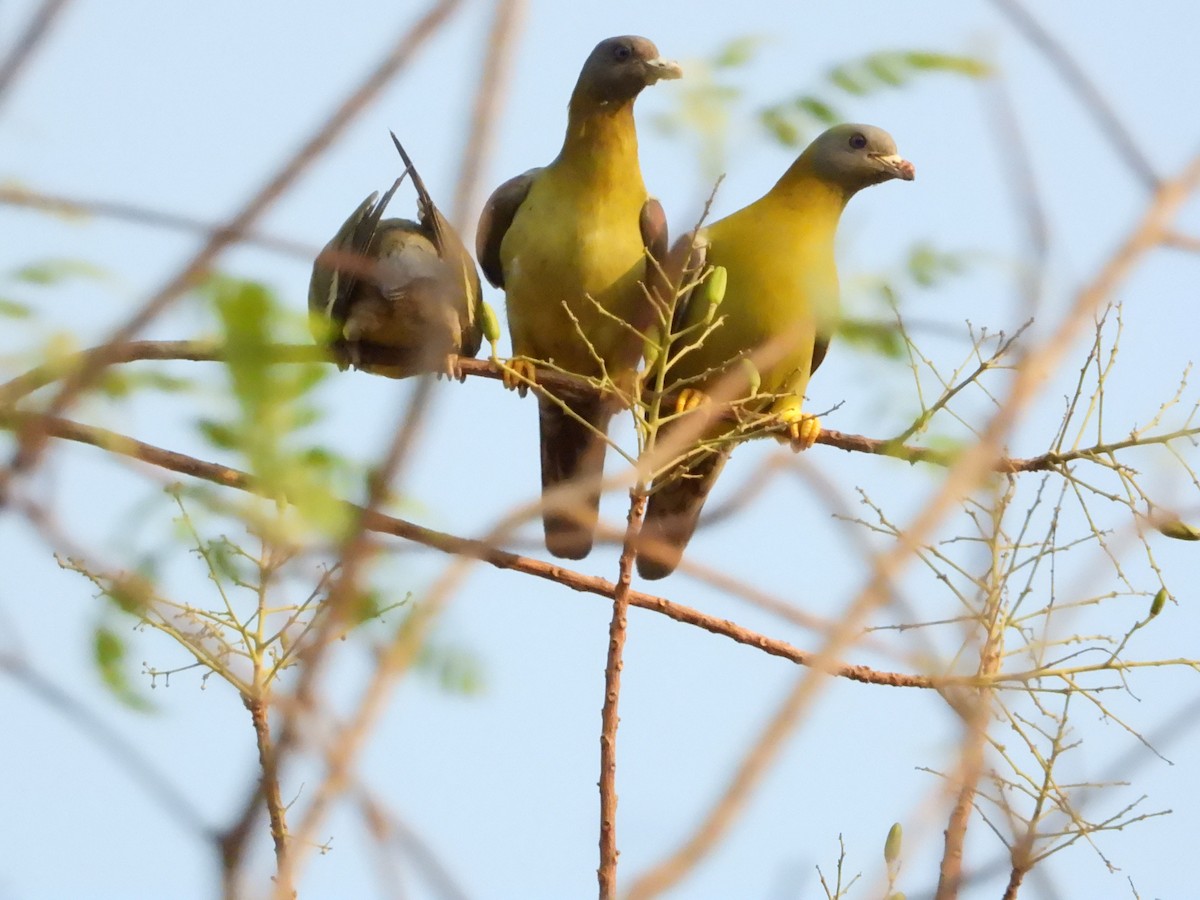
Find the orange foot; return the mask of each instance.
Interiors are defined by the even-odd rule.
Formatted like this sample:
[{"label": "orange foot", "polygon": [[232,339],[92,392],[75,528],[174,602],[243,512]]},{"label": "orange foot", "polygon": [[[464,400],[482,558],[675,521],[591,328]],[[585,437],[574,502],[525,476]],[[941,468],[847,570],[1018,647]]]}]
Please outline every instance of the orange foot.
[{"label": "orange foot", "polygon": [[531,360],[523,358],[514,358],[505,363],[500,363],[503,384],[508,389],[517,390],[520,396],[525,397],[529,386],[537,384],[537,378],[536,367]]},{"label": "orange foot", "polygon": [[793,451],[798,452],[810,449],[816,442],[822,431],[818,417],[803,413],[798,409],[788,408],[779,411],[776,416],[780,422],[786,425],[786,434],[777,436],[781,442],[785,440],[789,443]]},{"label": "orange foot", "polygon": [[711,402],[709,396],[701,391],[690,388],[684,388],[680,392],[677,398],[675,408],[676,413],[679,414],[691,411]]}]

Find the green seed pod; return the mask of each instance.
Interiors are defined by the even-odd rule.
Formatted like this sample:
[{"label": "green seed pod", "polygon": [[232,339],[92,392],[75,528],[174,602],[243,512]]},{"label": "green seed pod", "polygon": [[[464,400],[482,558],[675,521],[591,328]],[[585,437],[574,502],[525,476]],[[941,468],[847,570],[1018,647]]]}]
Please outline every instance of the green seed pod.
[{"label": "green seed pod", "polygon": [[481,325],[482,331],[485,337],[490,343],[494,343],[498,341],[501,333],[499,322],[494,310],[490,304],[485,301],[480,301]]},{"label": "green seed pod", "polygon": [[901,850],[902,838],[902,825],[898,822],[892,825],[888,833],[885,843],[884,852],[884,856],[886,863],[890,866],[894,865],[899,858]]},{"label": "green seed pod", "polygon": [[749,358],[743,357],[740,362],[749,383],[749,395],[752,397],[756,396],[761,386],[761,376],[756,366]]},{"label": "green seed pod", "polygon": [[699,288],[701,295],[700,299],[707,304],[705,316],[705,322],[711,322],[714,317],[718,307],[724,298],[727,285],[727,270],[722,266],[715,266],[709,273]]},{"label": "green seed pod", "polygon": [[1157,616],[1162,610],[1168,597],[1168,593],[1165,588],[1161,588],[1155,595],[1152,601],[1149,612],[1149,618],[1151,619]]},{"label": "green seed pod", "polygon": [[647,336],[643,343],[644,348],[643,355],[646,370],[652,369],[659,356],[660,346],[654,336]]},{"label": "green seed pod", "polygon": [[1188,525],[1179,519],[1174,519],[1159,524],[1157,527],[1160,533],[1169,538],[1186,541],[1200,541],[1200,530]]}]

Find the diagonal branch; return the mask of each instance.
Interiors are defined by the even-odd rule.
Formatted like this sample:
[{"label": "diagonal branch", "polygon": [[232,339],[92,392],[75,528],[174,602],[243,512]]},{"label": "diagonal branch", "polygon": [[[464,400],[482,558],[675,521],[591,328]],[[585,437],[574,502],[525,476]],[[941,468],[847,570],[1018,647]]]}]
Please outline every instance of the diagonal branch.
[{"label": "diagonal branch", "polygon": [[16,41],[10,53],[0,64],[0,106],[14,84],[20,72],[49,32],[55,20],[67,4],[68,0],[45,0],[31,17],[25,30]]},{"label": "diagonal branch", "polygon": [[[110,363],[110,349],[127,343],[184,293],[200,282],[222,252],[257,221],[291,186],[306,168],[329,147],[407,64],[449,15],[461,4],[461,0],[438,0],[410,28],[403,32],[382,60],[269,180],[245,204],[230,220],[228,226],[212,234],[192,258],[163,284],[139,309],[114,331],[103,347],[87,359],[86,364],[71,373],[49,405],[49,411],[56,415],[67,409],[79,394],[91,387]],[[23,433],[12,466],[15,470],[31,467],[36,461],[43,441],[37,431]],[[7,481],[11,473],[5,473],[3,481]],[[5,486],[0,481],[0,495]]]},{"label": "diagonal branch", "polygon": [[[276,496],[261,489],[255,476],[240,470],[148,444],[108,430],[59,418],[45,418],[32,413],[0,412],[0,427],[21,428],[31,417],[43,418],[41,425],[51,437],[90,445],[164,469],[276,500]],[[496,568],[518,572],[557,583],[576,591],[613,599],[617,586],[603,578],[585,575],[555,564],[502,550],[486,542],[464,538],[431,529],[376,511],[366,517],[366,527],[373,532],[392,535],[446,553],[482,561]],[[629,605],[655,612],[801,665],[808,665],[812,655],[792,645],[659,596],[630,590]],[[859,665],[844,664],[831,668],[831,674],[854,681],[892,687],[935,688],[944,680],[929,676],[882,671]],[[363,507],[346,503],[351,512],[362,515]]]},{"label": "diagonal branch", "polygon": [[1152,164],[1136,143],[1131,132],[1122,122],[1101,91],[1061,43],[1017,0],[992,0],[993,4],[1025,38],[1041,52],[1075,94],[1084,108],[1097,122],[1102,131],[1131,170],[1148,189],[1158,188],[1160,180]]},{"label": "diagonal branch", "polygon": [[496,0],[496,12],[486,40],[487,50],[481,69],[464,152],[451,208],[451,221],[468,242],[474,226],[467,218],[476,205],[478,189],[485,162],[491,150],[495,134],[495,126],[504,108],[505,94],[510,83],[512,62],[517,46],[519,34],[527,11],[528,0]]}]

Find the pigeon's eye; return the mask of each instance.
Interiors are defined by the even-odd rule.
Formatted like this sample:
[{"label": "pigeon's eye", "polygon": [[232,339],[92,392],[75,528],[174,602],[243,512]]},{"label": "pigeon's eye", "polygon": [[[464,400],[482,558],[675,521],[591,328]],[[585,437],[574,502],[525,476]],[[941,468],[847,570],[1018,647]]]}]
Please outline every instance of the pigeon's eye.
[{"label": "pigeon's eye", "polygon": [[614,58],[619,62],[623,62],[629,59],[632,54],[632,49],[627,45],[623,44],[619,44],[614,47],[613,54]]},{"label": "pigeon's eye", "polygon": [[866,147],[868,142],[866,136],[859,132],[857,132],[850,137],[849,142],[850,147],[856,150],[860,150]]}]

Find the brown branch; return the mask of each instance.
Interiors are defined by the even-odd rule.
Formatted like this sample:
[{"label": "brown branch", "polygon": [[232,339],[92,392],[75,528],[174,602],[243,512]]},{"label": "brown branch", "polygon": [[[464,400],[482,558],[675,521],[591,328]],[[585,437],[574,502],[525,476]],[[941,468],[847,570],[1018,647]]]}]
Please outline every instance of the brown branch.
[{"label": "brown branch", "polygon": [[[0,385],[0,407],[14,404],[35,391],[62,379],[72,370],[94,365],[96,358],[102,359],[105,366],[141,361],[163,361],[178,360],[218,362],[226,359],[222,344],[208,341],[131,341],[116,345],[103,345],[82,351],[55,364],[36,367]],[[885,456],[911,463],[923,463],[945,467],[954,465],[958,454],[823,428],[816,442],[845,451]],[[1200,429],[1189,429],[1156,438],[1139,438],[1066,452],[1049,452],[1025,458],[1000,456],[994,462],[993,471],[1004,474],[1058,470],[1067,463],[1089,459],[1118,450],[1200,434]],[[557,393],[582,398],[595,398],[599,391],[586,379],[539,367],[537,376],[538,384]],[[260,352],[266,360],[278,363],[331,362],[332,358],[322,348],[303,344],[265,345]],[[463,375],[499,380],[502,374],[489,360],[459,359]],[[383,348],[366,345],[360,349],[364,364],[386,364],[395,360],[394,354]],[[781,425],[778,429],[763,428],[764,435],[784,430]]]},{"label": "brown branch", "polygon": [[[282,871],[282,864],[287,852],[288,836],[284,805],[280,791],[278,757],[273,750],[267,700],[260,696],[244,698],[245,704],[251,715],[256,738],[260,768],[260,780],[256,795],[264,799],[268,815],[278,871]],[[285,889],[294,894],[294,889],[289,886]]]},{"label": "brown branch", "polygon": [[67,4],[67,0],[45,0],[30,18],[25,30],[15,42],[11,51],[0,65],[0,105],[2,105],[17,76],[47,35],[55,20]]},{"label": "brown branch", "polygon": [[171,212],[121,201],[82,200],[30,190],[18,185],[0,186],[0,203],[67,217],[83,217],[96,216],[159,229],[167,229],[200,235],[209,238],[217,236],[258,246],[284,255],[311,260],[315,258],[320,249],[303,242],[248,231],[236,232],[228,225],[222,225]]},{"label": "brown branch", "polygon": [[370,791],[359,787],[355,792],[357,802],[369,829],[379,844],[393,843],[425,874],[426,880],[436,893],[447,900],[467,900],[467,893],[457,882],[449,867],[443,863],[415,830],[406,822],[390,812],[378,802]]},{"label": "brown branch", "polygon": [[1028,870],[1014,866],[1011,870],[1009,880],[1001,900],[1016,900],[1020,889]]},{"label": "brown branch", "polygon": [[[370,536],[369,522],[390,493],[392,484],[407,458],[428,407],[433,378],[425,375],[420,381],[399,421],[382,461],[370,478],[366,506],[353,508],[352,527],[341,543],[338,555],[337,573],[325,600],[320,625],[301,653],[303,664],[295,689],[293,709],[303,711],[316,707],[314,692],[323,665],[328,658],[328,649],[351,617],[359,591],[360,574],[374,549]],[[318,792],[298,832],[299,848],[293,847],[280,862],[275,897],[290,897],[290,885],[295,881],[299,866],[297,849],[307,849],[307,837],[315,828],[336,791],[339,796],[348,779],[350,753],[331,762],[330,774]],[[286,716],[279,746],[280,756],[290,751],[300,739],[303,729],[299,716]]]},{"label": "brown branch", "polygon": [[1000,571],[1000,520],[1003,509],[994,511],[995,525],[990,536],[993,556],[991,570],[992,583],[979,621],[986,631],[980,648],[977,672],[981,686],[964,690],[954,688],[943,693],[961,718],[964,726],[958,775],[958,790],[944,835],[944,849],[939,871],[939,880],[935,900],[957,900],[963,881],[963,855],[970,816],[974,810],[979,781],[984,773],[986,744],[995,688],[989,683],[999,670],[1004,656],[1003,638],[1007,624],[1003,600],[1003,577]]},{"label": "brown branch", "polygon": [[1176,231],[1172,231],[1164,235],[1163,240],[1164,245],[1170,247],[1186,251],[1192,253],[1200,253],[1200,237]]},{"label": "brown branch", "polygon": [[451,209],[451,220],[469,244],[474,228],[468,217],[476,205],[481,175],[495,137],[495,125],[504,109],[504,97],[510,82],[512,58],[517,45],[517,37],[527,10],[528,0],[496,0],[495,16],[486,38],[486,53],[480,72],[470,124]]},{"label": "brown branch", "polygon": [[62,689],[15,655],[0,652],[0,670],[43,702],[105,751],[119,768],[124,769],[134,783],[146,791],[173,820],[198,836],[210,841],[216,834],[189,799],[173,785],[158,768],[155,760],[143,752],[137,744],[128,740],[82,702]]},{"label": "brown branch", "polygon": [[[258,220],[285,192],[309,165],[330,146],[411,59],[449,15],[460,5],[461,0],[437,0],[409,29],[405,30],[380,62],[253,197],[230,219],[227,227],[212,235],[186,264],[163,284],[82,366],[71,373],[49,405],[48,411],[56,415],[68,408],[77,396],[94,384],[110,361],[105,348],[126,344],[167,308],[179,296],[199,284],[223,250]],[[20,470],[34,466],[42,445],[42,436],[35,431],[22,433],[11,469]]]},{"label": "brown branch", "polygon": [[1057,71],[1064,82],[1077,96],[1085,110],[1091,115],[1127,165],[1148,189],[1158,188],[1160,180],[1152,164],[1138,146],[1131,132],[1121,121],[1101,91],[1061,43],[1017,0],[992,0],[993,4],[1027,40],[1037,48]]},{"label": "brown branch", "polygon": [[734,822],[795,728],[809,698],[810,680],[801,676],[765,727],[754,740],[720,796],[683,844],[663,860],[637,878],[627,894],[628,900],[648,900],[661,894],[679,882],[702,860],[710,853]]},{"label": "brown branch", "polygon": [[614,900],[617,892],[616,872],[619,853],[616,838],[616,818],[618,799],[616,788],[616,743],[619,721],[619,704],[623,655],[627,632],[627,621],[630,602],[632,571],[640,529],[646,505],[646,492],[640,485],[632,491],[624,542],[619,563],[619,576],[613,598],[613,612],[609,630],[609,642],[605,673],[605,694],[602,709],[602,729],[600,739],[600,821],[599,840],[600,862],[597,872],[600,900]]},{"label": "brown branch", "polygon": [[[23,428],[31,418],[43,418],[42,426],[50,436],[92,446],[174,472],[261,496],[277,497],[262,490],[254,476],[240,470],[148,444],[108,430],[59,418],[47,418],[36,414],[0,411],[0,428]],[[479,560],[500,569],[509,570],[551,581],[578,592],[613,598],[617,587],[603,578],[585,575],[558,565],[502,550],[488,543],[447,534],[376,511],[366,519],[368,530],[399,537],[444,553]],[[630,590],[629,604],[642,608],[801,665],[809,665],[813,655],[789,644],[659,596]],[[866,666],[844,664],[833,668],[830,673],[850,680],[883,686],[931,689],[952,682],[928,676],[875,670]],[[347,502],[347,508],[359,515],[364,508]]]}]

